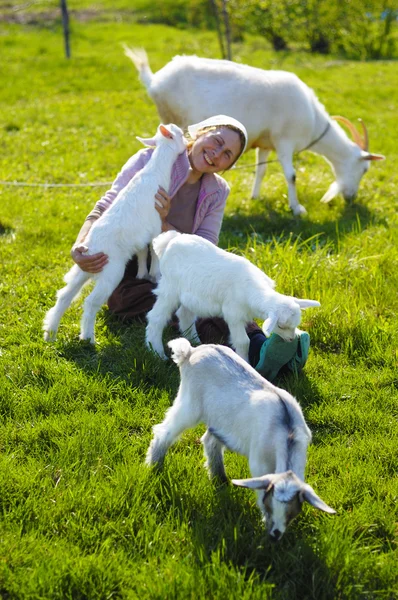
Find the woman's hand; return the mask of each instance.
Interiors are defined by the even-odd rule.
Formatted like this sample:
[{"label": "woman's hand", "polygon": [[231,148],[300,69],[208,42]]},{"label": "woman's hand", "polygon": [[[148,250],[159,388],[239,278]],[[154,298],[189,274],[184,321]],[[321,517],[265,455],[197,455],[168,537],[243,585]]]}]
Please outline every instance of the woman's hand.
[{"label": "woman's hand", "polygon": [[159,187],[158,191],[155,195],[155,207],[158,212],[160,216],[162,221],[162,226],[168,222],[166,220],[170,210],[171,204],[171,199],[168,195],[166,191],[161,187]]},{"label": "woman's hand", "polygon": [[102,252],[92,255],[87,255],[88,248],[82,243],[76,243],[72,248],[71,252],[71,256],[75,263],[84,271],[90,273],[97,273],[101,271],[108,262],[108,256]]}]

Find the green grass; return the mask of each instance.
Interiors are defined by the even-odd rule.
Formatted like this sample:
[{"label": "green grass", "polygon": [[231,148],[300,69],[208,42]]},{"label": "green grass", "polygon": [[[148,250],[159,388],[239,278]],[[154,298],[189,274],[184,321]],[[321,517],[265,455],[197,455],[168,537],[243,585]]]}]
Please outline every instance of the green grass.
[{"label": "green grass", "polygon": [[[257,66],[293,70],[313,87],[330,113],[363,118],[369,126],[371,150],[386,154],[387,161],[372,165],[354,205],[339,199],[326,206],[318,202],[332,180],[330,168],[321,158],[306,152],[296,161],[299,197],[309,212],[303,220],[294,219],[288,210],[286,185],[279,164],[271,164],[258,201],[249,201],[253,167],[225,175],[232,186],[221,237],[221,245],[244,255],[276,279],[280,292],[319,299],[322,307],[304,314],[303,328],[311,332],[312,350],[302,377],[283,377],[278,383],[299,398],[314,439],[308,455],[307,479],[325,501],[339,512],[334,518],[306,508],[277,546],[266,538],[252,492],[230,487],[219,489],[207,480],[198,439],[204,427],[186,433],[167,457],[164,472],[155,476],[142,465],[153,425],[160,421],[175,396],[179,380],[176,365],[159,361],[144,349],[144,324],[122,327],[103,310],[97,321],[98,344],[94,349],[77,341],[81,305],[80,301],[65,316],[55,345],[42,342],[41,323],[70,264],[69,251],[82,222],[104,188],[44,188],[0,186],[0,398],[0,596],[5,599],[190,598],[283,599],[394,598],[398,587],[396,534],[397,470],[397,291],[398,275],[396,110],[398,75],[394,62],[366,63],[337,62],[305,54],[274,55],[261,40],[251,39],[233,48],[236,60]],[[112,180],[126,159],[140,147],[134,136],[152,134],[159,118],[121,49],[120,42],[146,46],[154,71],[179,52],[218,57],[215,33],[170,30],[166,27],[90,21],[72,23],[72,61],[64,60],[61,32],[57,24],[21,26],[0,23],[1,82],[0,93],[1,181],[77,183]],[[227,473],[234,478],[249,475],[245,459],[227,452]],[[240,166],[253,164],[254,156],[249,152],[240,162]]]}]

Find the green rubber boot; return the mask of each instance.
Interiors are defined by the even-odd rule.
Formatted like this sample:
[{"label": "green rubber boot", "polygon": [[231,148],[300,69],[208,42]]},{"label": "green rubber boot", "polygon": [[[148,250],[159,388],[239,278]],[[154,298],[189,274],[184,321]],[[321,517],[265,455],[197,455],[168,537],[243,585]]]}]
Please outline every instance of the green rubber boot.
[{"label": "green rubber boot", "polygon": [[272,382],[276,377],[282,368],[286,366],[291,371],[297,373],[302,370],[308,358],[310,343],[310,337],[308,333],[297,329],[297,337],[291,342],[287,342],[281,338],[278,334],[274,333],[266,339],[261,348],[259,360],[255,368],[263,377]]}]

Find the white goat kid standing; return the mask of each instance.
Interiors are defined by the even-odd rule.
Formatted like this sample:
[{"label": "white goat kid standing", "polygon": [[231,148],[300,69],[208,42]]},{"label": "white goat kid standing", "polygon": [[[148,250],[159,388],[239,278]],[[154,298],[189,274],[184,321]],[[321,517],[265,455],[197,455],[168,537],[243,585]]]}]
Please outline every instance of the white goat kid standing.
[{"label": "white goat kid standing", "polygon": [[293,154],[307,148],[325,157],[332,166],[336,179],[322,199],[326,203],[339,193],[349,200],[356,195],[362,177],[369,167],[369,161],[384,159],[382,155],[368,153],[368,135],[363,122],[364,138],[360,135],[353,124],[343,117],[331,117],[343,121],[355,138],[353,143],[341,128],[333,121],[310,88],[293,73],[282,71],[265,70],[224,60],[205,59],[194,56],[177,56],[156,73],[152,73],[146,53],[143,49],[132,50],[125,47],[126,54],[136,66],[141,80],[155,103],[162,119],[172,121],[184,128],[220,112],[235,118],[246,126],[248,137],[247,149],[257,148],[257,165],[252,197],[259,197],[261,183],[266,171],[266,163],[269,152],[275,149],[282,167],[288,186],[289,205],[294,214],[306,213],[305,208],[297,201],[296,178],[293,162]]},{"label": "white goat kid standing", "polygon": [[162,338],[162,332],[173,312],[177,310],[180,331],[194,340],[198,340],[195,324],[196,317],[223,317],[229,327],[231,342],[236,351],[244,360],[248,360],[249,340],[245,328],[246,324],[257,318],[264,319],[263,330],[268,337],[274,330],[286,341],[293,341],[301,318],[301,309],[320,306],[319,301],[298,299],[281,294],[273,290],[274,282],[248,260],[221,249],[201,237],[191,234],[181,234],[175,231],[168,231],[157,237],[153,242],[154,251],[158,256],[162,277],[158,286],[154,291],[157,297],[156,303],[147,316],[146,344],[165,359]]},{"label": "white goat kid standing", "polygon": [[147,452],[146,464],[161,467],[168,449],[185,430],[203,422],[208,428],[201,439],[210,476],[227,480],[224,466],[223,455],[225,447],[247,457],[252,478],[244,480],[231,480],[236,485],[257,490],[257,503],[266,520],[266,524],[269,534],[276,540],[280,539],[290,521],[301,511],[302,503],[306,501],[316,508],[331,514],[336,512],[317,496],[312,487],[304,483],[307,447],[311,440],[311,433],[306,424],[299,404],[289,393],[269,383],[230,349],[220,345],[209,344],[193,348],[186,339],[181,338],[169,342],[173,357],[180,369],[181,382],[177,396],[172,406],[167,411],[163,422],[153,427],[154,436]]},{"label": "white goat kid standing", "polygon": [[[181,129],[173,124],[167,126],[160,125],[154,138],[150,139],[137,138],[145,145],[156,146],[150,160],[141,171],[137,173],[124,189],[120,192],[112,205],[92,226],[81,248],[91,254],[102,252],[108,255],[108,262],[100,273],[94,274],[82,271],[78,265],[74,265],[64,278],[67,285],[58,292],[56,305],[48,311],[44,320],[43,328],[45,332],[44,339],[48,341],[55,339],[60,320],[66,310],[77,296],[84,285],[91,279],[95,281],[95,287],[85,301],[80,338],[95,343],[94,331],[96,314],[122,279],[126,264],[135,253],[139,257],[139,277],[145,277],[147,273],[146,264],[147,246],[161,231],[161,219],[155,207],[155,195],[161,185],[165,190],[169,189],[172,167],[176,159],[186,148],[186,142]],[[151,277],[155,276],[157,268],[156,259],[151,266]]]}]

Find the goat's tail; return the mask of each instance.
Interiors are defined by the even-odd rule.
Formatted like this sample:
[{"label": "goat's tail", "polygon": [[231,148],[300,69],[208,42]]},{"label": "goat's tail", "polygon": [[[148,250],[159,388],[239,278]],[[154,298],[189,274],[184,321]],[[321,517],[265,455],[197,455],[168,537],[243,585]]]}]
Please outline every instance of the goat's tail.
[{"label": "goat's tail", "polygon": [[181,234],[175,230],[171,230],[161,234],[152,240],[153,249],[158,258],[160,259],[165,251],[168,245],[173,239]]},{"label": "goat's tail", "polygon": [[193,348],[190,343],[186,338],[179,338],[177,339],[171,340],[168,344],[172,351],[172,358],[175,363],[180,367],[184,362],[190,358]]},{"label": "goat's tail", "polygon": [[130,48],[125,44],[123,44],[124,51],[126,56],[133,62],[138,71],[140,79],[147,89],[149,91],[152,82],[153,74],[151,69],[149,63],[148,57],[146,51],[142,48]]}]

